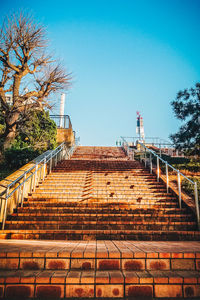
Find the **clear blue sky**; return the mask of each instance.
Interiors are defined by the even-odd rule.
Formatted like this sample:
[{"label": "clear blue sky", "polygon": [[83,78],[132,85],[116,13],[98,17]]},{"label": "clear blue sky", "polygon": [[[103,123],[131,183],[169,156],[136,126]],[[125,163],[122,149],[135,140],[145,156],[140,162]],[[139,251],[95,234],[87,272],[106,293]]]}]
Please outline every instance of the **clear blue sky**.
[{"label": "clear blue sky", "polygon": [[74,129],[80,137],[82,145],[114,145],[117,138],[122,135],[135,136],[136,116],[137,109],[144,115],[145,136],[159,136],[167,139],[169,134],[175,132],[180,124],[174,117],[170,104],[179,90],[193,86],[200,78],[200,40],[199,36],[200,28],[200,0],[78,0],[49,1],[43,0],[28,1],[24,0],[0,0],[1,8],[1,17],[9,13],[24,10],[32,13],[37,20],[46,26],[48,37],[51,43],[51,49],[57,57],[60,57],[68,71],[73,73],[73,83],[71,89],[67,92],[66,108],[65,112],[71,116]]}]

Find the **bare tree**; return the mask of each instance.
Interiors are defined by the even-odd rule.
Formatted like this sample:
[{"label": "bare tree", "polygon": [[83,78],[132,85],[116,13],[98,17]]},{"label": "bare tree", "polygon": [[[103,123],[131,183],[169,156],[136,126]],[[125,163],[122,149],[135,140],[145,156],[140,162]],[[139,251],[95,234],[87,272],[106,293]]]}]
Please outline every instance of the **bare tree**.
[{"label": "bare tree", "polygon": [[[5,130],[1,136],[3,139],[3,145],[4,149],[8,148],[11,144],[16,135],[16,130],[17,126],[22,119],[28,115],[31,110],[38,109],[50,108],[49,96],[53,93],[67,87],[70,80],[69,74],[66,74],[61,65],[54,60],[51,55],[46,54],[47,46],[47,40],[44,27],[33,20],[31,16],[25,15],[22,13],[19,15],[13,15],[6,19],[0,30],[0,99],[1,107],[5,120]],[[10,105],[6,99],[7,92],[12,94],[12,102]]]}]

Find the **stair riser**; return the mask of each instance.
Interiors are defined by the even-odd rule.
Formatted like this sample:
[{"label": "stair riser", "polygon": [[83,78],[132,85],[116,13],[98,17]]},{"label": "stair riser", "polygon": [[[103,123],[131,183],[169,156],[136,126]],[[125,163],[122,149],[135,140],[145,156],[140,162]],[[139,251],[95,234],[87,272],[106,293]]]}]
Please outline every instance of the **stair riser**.
[{"label": "stair riser", "polygon": [[156,231],[158,232],[145,231],[141,233],[139,232],[135,232],[129,233],[130,230],[125,232],[117,231],[102,231],[98,233],[95,230],[93,233],[90,229],[88,233],[82,233],[78,230],[71,233],[69,231],[65,232],[55,230],[52,233],[50,229],[46,232],[42,233],[41,231],[34,232],[32,231],[24,233],[23,229],[19,232],[12,232],[12,229],[7,232],[0,232],[0,239],[20,239],[35,240],[33,239],[40,240],[82,240],[86,241],[99,240],[121,240],[144,241],[200,241],[200,234],[195,232],[185,231],[187,232],[181,231],[164,232]]},{"label": "stair riser", "polygon": [[99,215],[105,214],[110,215],[115,214],[119,215],[136,214],[142,214],[144,213],[148,215],[148,214],[152,214],[154,216],[165,213],[170,214],[172,213],[178,215],[178,214],[186,212],[186,209],[174,208],[168,207],[170,208],[160,208],[159,210],[152,208],[145,209],[143,208],[138,208],[132,209],[131,210],[129,206],[124,206],[122,211],[121,204],[118,208],[114,207],[107,208],[98,206],[100,207],[93,206],[95,207],[89,207],[89,204],[87,207],[83,207],[79,206],[75,212],[73,206],[68,207],[64,206],[47,208],[45,207],[33,207],[29,206],[25,207],[20,207],[18,208],[18,212],[23,213],[28,213],[30,210],[30,213],[36,212],[37,214],[37,211],[43,213],[52,213],[56,212],[60,214],[61,213],[67,213],[71,214],[72,213],[76,215],[77,214],[90,214],[88,215],[95,214],[101,214]]},{"label": "stair riser", "polygon": [[[147,300],[154,299],[167,299],[169,294],[174,299],[187,299],[185,298],[191,299],[191,293],[195,299],[200,299],[200,289],[198,284],[185,284],[181,283],[177,284],[169,284],[168,279],[163,279],[163,283],[152,283],[152,279],[149,279],[150,283],[146,280],[142,280],[143,278],[136,283],[115,283],[111,282],[110,284],[103,281],[99,284],[89,283],[70,283],[70,277],[66,284],[56,282],[56,278],[51,280],[54,282],[50,284],[50,277],[44,282],[37,284],[22,278],[27,283],[23,284],[19,283],[4,284],[1,286],[2,292],[2,296],[5,299],[17,299],[21,299],[22,297],[26,299],[30,298],[33,299],[50,299],[49,296],[53,299],[103,299],[143,299]],[[65,278],[61,278],[60,281],[65,281]]]},{"label": "stair riser", "polygon": [[[82,257],[71,257],[62,253],[58,253],[58,257],[48,257],[48,252],[46,258],[44,253],[43,257],[39,256],[37,252],[32,254],[27,252],[25,257],[22,252],[19,257],[12,257],[12,254],[9,253],[9,257],[2,257],[0,261],[0,269],[3,270],[84,270],[103,271],[114,270],[137,271],[156,271],[160,270],[183,271],[183,270],[187,271],[200,270],[200,258],[174,258],[178,253],[164,253],[169,258],[163,258],[162,252],[158,254],[162,257],[154,258],[144,258],[146,257],[138,258],[105,258],[101,257],[95,258],[94,256]],[[142,252],[140,255],[142,256]]]},{"label": "stair riser", "polygon": [[[139,222],[137,221],[146,222],[151,222],[152,220],[152,216],[143,216],[145,217],[138,216],[137,218],[134,214],[132,217],[122,217],[112,216],[114,217],[109,216],[101,218],[100,216],[96,216],[92,217],[92,216],[85,217],[84,215],[82,216],[71,216],[71,217],[67,215],[63,216],[53,216],[55,215],[47,216],[40,215],[36,216],[32,216],[31,214],[27,216],[20,215],[22,216],[17,215],[13,215],[13,216],[9,218],[9,220],[22,221],[60,221],[77,222],[77,220],[80,222],[89,222],[94,221],[111,223],[109,222],[135,222],[133,221]],[[165,216],[161,217],[156,217],[156,221],[159,222],[181,222],[179,221],[188,222],[193,221],[192,217],[186,216],[180,216],[174,217]]]},{"label": "stair riser", "polygon": [[[144,204],[140,202],[141,203],[128,203],[126,202],[118,204],[119,208],[118,212],[119,211],[123,208],[127,210],[133,210],[138,208],[149,209],[159,209],[178,208],[178,204],[176,203],[163,203],[159,204],[153,203],[146,203]],[[27,207],[27,209],[35,208],[39,206],[41,209],[45,207],[63,207],[65,201],[61,201],[59,202],[55,201],[50,203],[38,202],[37,201],[29,203],[30,204],[24,203],[24,208]],[[114,205],[116,203],[105,202],[104,206],[103,203],[99,203],[99,206],[97,202],[93,203],[95,207],[92,211],[98,211],[99,208],[99,213],[103,210],[105,206],[108,206],[108,204]],[[71,211],[72,210],[76,209],[76,212],[79,212],[81,209],[87,211],[88,208],[77,208],[75,204],[74,206],[71,207]],[[90,202],[88,203],[88,207],[90,207],[92,203],[91,199],[86,201]],[[111,206],[107,211],[111,211],[114,210]],[[78,201],[74,202],[77,203],[77,202]],[[64,206],[67,207],[67,205]]]},{"label": "stair riser", "polygon": [[[48,185],[52,183],[53,185],[58,186],[60,185],[68,187],[74,186],[75,187],[81,186],[90,185],[89,181],[88,183],[84,181],[84,185],[83,182],[83,180],[76,179],[72,180],[70,178],[66,178],[66,180],[63,180],[61,176],[58,176],[58,178],[52,178],[50,181],[48,178],[43,182]],[[148,182],[142,179],[140,180],[142,181],[135,181],[134,179],[129,182],[121,182],[121,184],[117,184],[113,182],[112,184],[113,188],[116,184],[116,187],[119,187],[123,185],[124,187],[129,188],[130,188],[130,185],[134,185],[135,186],[134,189],[138,187],[149,189],[154,188],[156,189],[159,188],[165,189],[162,184],[158,184],[154,182],[156,181],[148,181]],[[99,187],[103,186],[103,187],[107,186],[107,181],[103,181],[97,180],[94,183],[93,181],[94,186],[97,182]]]},{"label": "stair riser", "polygon": [[[50,193],[54,192],[78,194],[88,191],[92,191],[96,194],[102,193],[105,194],[112,191],[113,187],[109,188],[105,187],[105,186],[101,188],[99,186],[98,188],[93,185],[94,186],[84,187],[82,188],[78,186],[74,187],[73,185],[68,187],[64,185],[62,187],[54,187],[42,186],[42,188],[38,188],[36,189],[36,193]],[[124,194],[125,195],[139,195],[143,194],[152,195],[153,192],[156,196],[161,195],[166,196],[170,196],[173,198],[171,194],[167,193],[166,189],[146,189],[138,188],[133,190],[128,187],[127,186],[127,191],[124,191],[124,188],[114,187],[115,191],[115,192]],[[128,191],[130,190],[131,192]]]},{"label": "stair riser", "polygon": [[72,199],[72,200],[77,198],[78,201],[78,199],[86,197],[88,195],[91,199],[98,200],[110,200],[121,201],[119,200],[133,201],[137,200],[137,201],[141,200],[142,201],[146,200],[147,201],[157,201],[161,200],[168,201],[166,200],[176,201],[176,198],[168,195],[161,194],[161,195],[157,194],[153,195],[143,193],[143,194],[139,193],[131,194],[126,193],[122,195],[118,195],[116,191],[113,196],[112,194],[111,196],[112,190],[107,193],[101,193],[97,194],[95,193],[91,193],[91,191],[85,192],[82,191],[77,194],[78,193],[73,193],[67,192],[69,193],[53,192],[55,193],[46,192],[36,193],[32,195],[32,196],[28,198],[29,201],[33,199],[43,199],[44,201],[47,199],[64,199],[68,200]]},{"label": "stair riser", "polygon": [[172,231],[177,230],[183,231],[192,230],[196,230],[196,224],[191,224],[182,225],[184,224],[176,225],[171,225],[167,224],[165,225],[153,224],[141,225],[143,224],[138,225],[134,224],[122,224],[124,225],[118,224],[101,224],[103,223],[97,224],[89,224],[89,222],[86,222],[86,224],[60,224],[57,222],[54,224],[42,222],[42,224],[37,224],[38,222],[35,224],[23,224],[25,223],[19,224],[6,224],[5,228],[6,230],[10,229],[21,230],[55,230],[110,230],[112,231],[117,230],[124,231],[124,234],[126,234],[126,230],[145,230]]}]

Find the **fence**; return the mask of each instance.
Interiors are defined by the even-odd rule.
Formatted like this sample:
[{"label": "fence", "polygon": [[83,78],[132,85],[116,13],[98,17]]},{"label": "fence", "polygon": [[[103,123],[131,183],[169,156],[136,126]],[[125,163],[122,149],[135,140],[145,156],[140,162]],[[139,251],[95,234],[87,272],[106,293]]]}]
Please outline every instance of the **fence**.
[{"label": "fence", "polygon": [[[17,170],[24,172],[20,176],[6,185],[0,185],[5,190],[1,194],[1,199],[0,214],[2,222],[2,229],[6,228],[5,227],[5,223],[7,215],[7,208],[9,204],[13,207],[23,206],[24,197],[29,193],[33,192],[40,181],[44,181],[46,174],[51,173],[53,167],[55,167],[60,160],[64,159],[69,159],[75,149],[75,145],[68,149],[64,141],[63,143],[58,146],[55,150],[48,151],[41,156],[37,158],[31,163],[31,167],[26,170],[27,171]],[[7,180],[5,178],[4,182]]]}]

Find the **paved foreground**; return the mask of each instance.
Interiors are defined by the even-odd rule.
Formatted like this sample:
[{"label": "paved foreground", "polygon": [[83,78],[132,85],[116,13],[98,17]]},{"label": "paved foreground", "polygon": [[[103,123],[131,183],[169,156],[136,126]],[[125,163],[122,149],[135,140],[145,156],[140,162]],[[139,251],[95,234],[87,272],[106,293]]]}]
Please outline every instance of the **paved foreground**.
[{"label": "paved foreground", "polygon": [[52,296],[53,298],[90,297],[122,297],[138,297],[142,296],[148,299],[155,297],[200,297],[200,242],[151,242],[129,241],[43,241],[11,240],[9,241],[0,241],[0,266],[2,270],[0,273],[0,284],[1,298],[3,294],[9,298],[16,296],[35,297],[48,299]]}]

